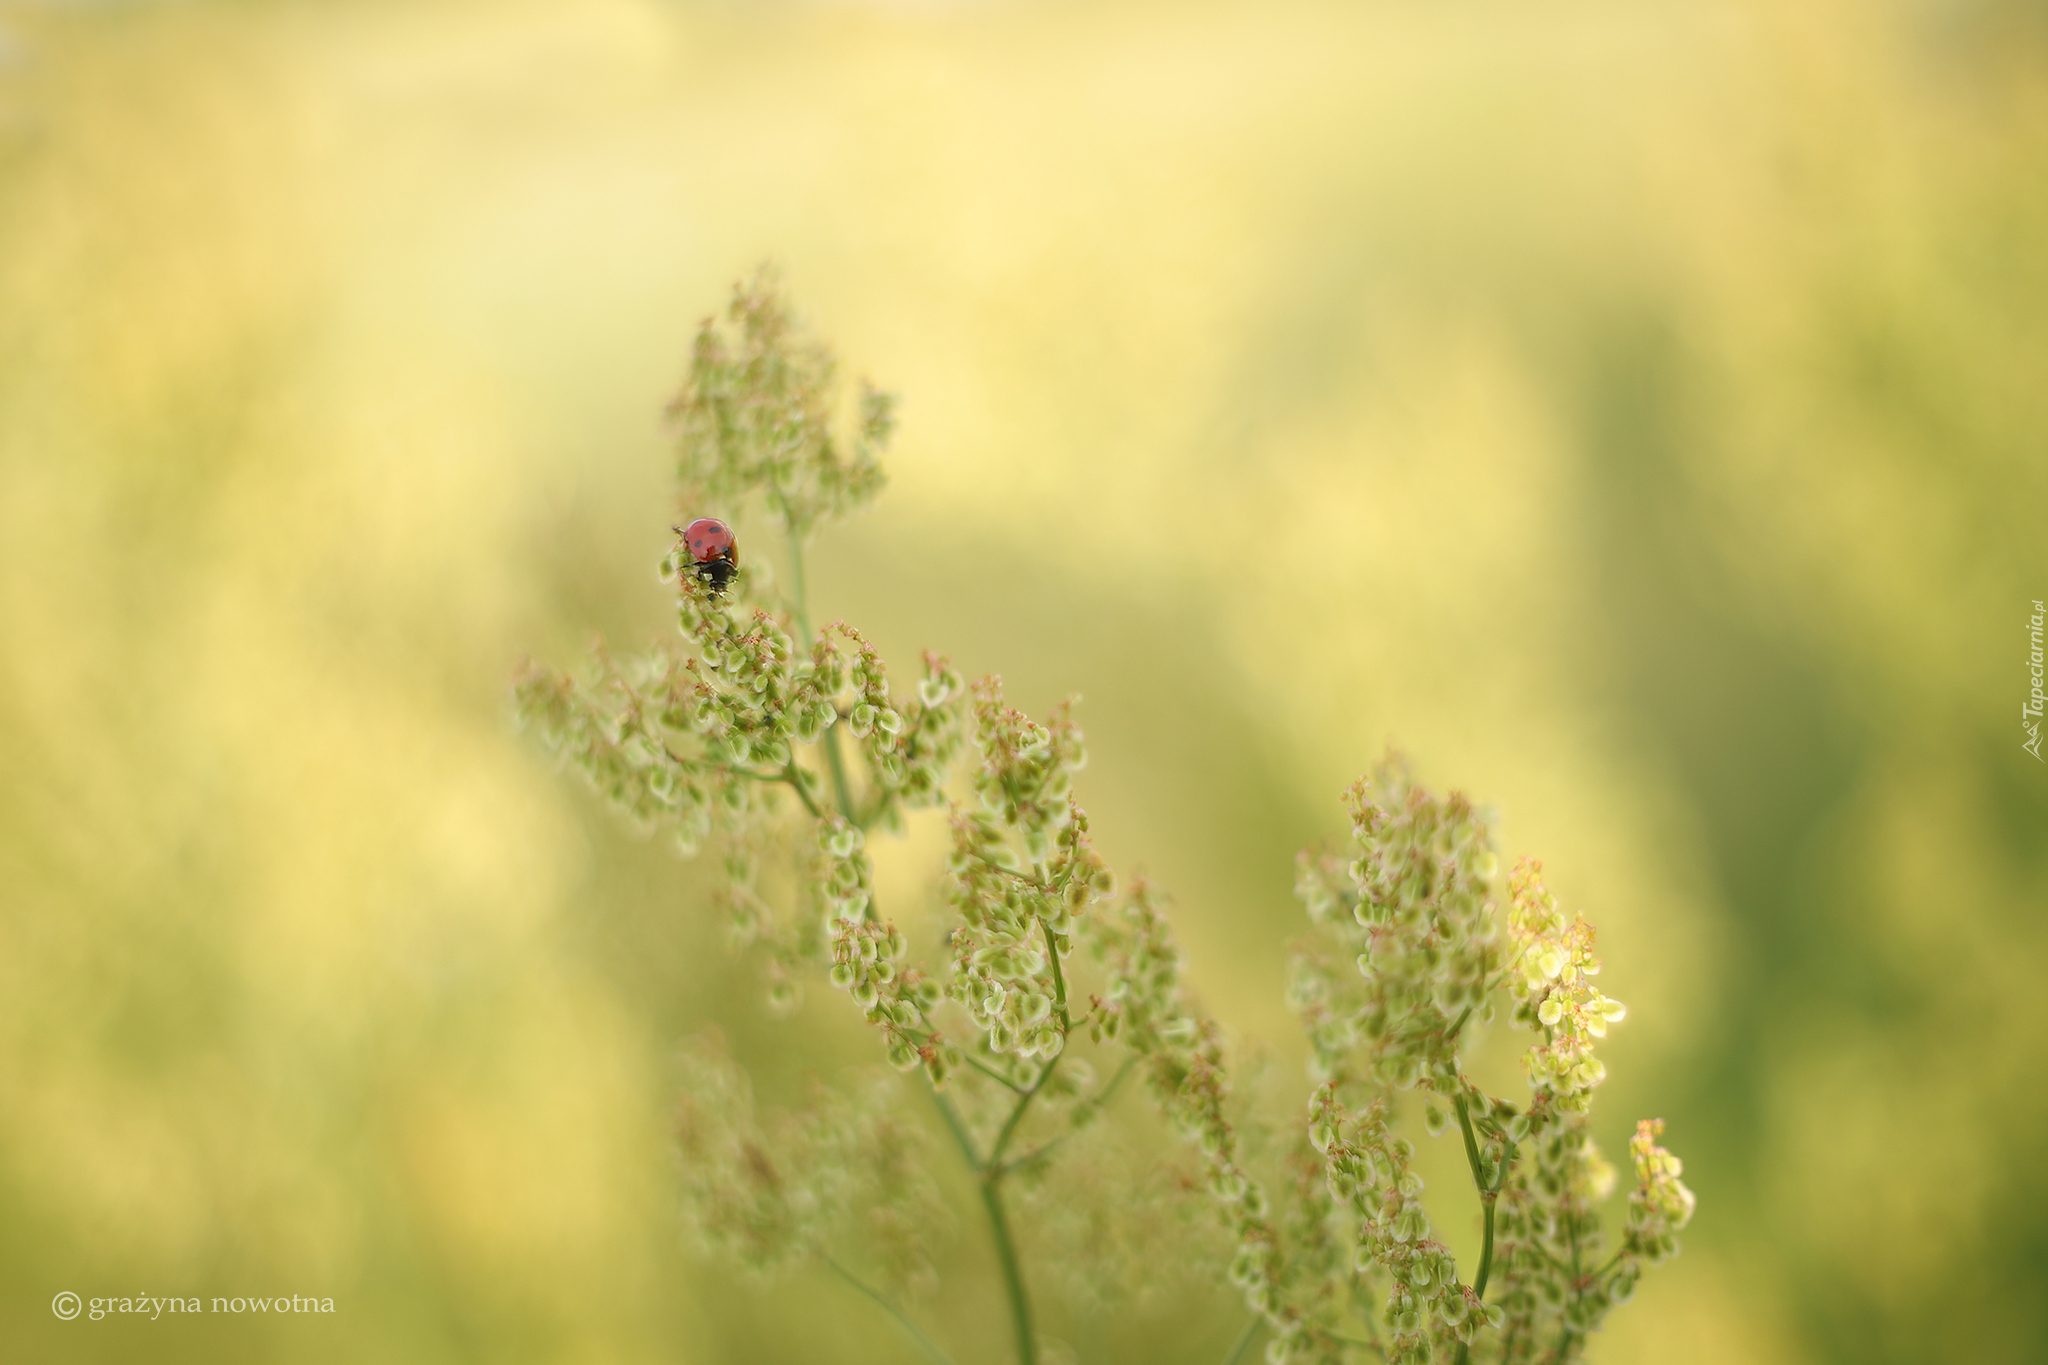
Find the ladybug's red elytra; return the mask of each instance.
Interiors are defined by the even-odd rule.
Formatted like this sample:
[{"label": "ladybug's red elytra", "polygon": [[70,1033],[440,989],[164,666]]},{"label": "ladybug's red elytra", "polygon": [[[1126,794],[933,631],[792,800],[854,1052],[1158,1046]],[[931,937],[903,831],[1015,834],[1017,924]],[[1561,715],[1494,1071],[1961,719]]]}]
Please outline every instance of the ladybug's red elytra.
[{"label": "ladybug's red elytra", "polygon": [[730,527],[721,521],[711,518],[699,518],[686,526],[675,528],[682,539],[694,570],[711,588],[714,594],[723,593],[738,565],[737,540]]}]

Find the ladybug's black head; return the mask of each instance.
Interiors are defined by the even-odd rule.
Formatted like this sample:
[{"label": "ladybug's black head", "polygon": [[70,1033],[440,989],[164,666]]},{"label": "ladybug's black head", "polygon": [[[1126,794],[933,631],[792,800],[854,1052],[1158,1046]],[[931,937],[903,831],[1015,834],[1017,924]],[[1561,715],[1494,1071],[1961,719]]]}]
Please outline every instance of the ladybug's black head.
[{"label": "ladybug's black head", "polygon": [[730,559],[714,559],[696,563],[692,566],[697,576],[708,585],[714,595],[722,594],[736,571],[736,566]]}]

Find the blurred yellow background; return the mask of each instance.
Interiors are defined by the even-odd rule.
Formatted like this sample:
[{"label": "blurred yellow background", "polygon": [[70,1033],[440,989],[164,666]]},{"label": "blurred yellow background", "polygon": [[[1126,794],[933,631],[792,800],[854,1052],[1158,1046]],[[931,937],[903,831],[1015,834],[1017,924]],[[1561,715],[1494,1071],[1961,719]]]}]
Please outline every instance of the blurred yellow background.
[{"label": "blurred yellow background", "polygon": [[[2048,772],[2021,751],[2027,615],[2048,579],[2048,15],[2021,0],[1119,3],[209,3],[0,5],[0,1358],[24,1361],[891,1361],[907,1358],[888,1324],[821,1276],[766,1290],[695,1259],[676,1230],[666,1134],[675,1043],[713,1017],[786,1068],[864,1055],[830,996],[771,1026],[702,908],[702,875],[633,837],[513,728],[506,693],[519,654],[572,661],[595,629],[626,645],[669,628],[654,570],[673,516],[660,418],[697,323],[759,259],[775,258],[817,331],[906,402],[883,502],[820,548],[816,614],[863,624],[903,669],[931,645],[1038,709],[1080,691],[1093,761],[1080,790],[1107,854],[1171,887],[1204,999],[1299,1073],[1282,991],[1294,849],[1342,827],[1337,792],[1393,738],[1428,780],[1498,801],[1509,853],[1542,855],[1554,890],[1601,927],[1605,990],[1629,1003],[1599,1107],[1610,1153],[1637,1115],[1662,1114],[1702,1205],[1686,1246],[1593,1345],[1597,1362],[1985,1362],[2047,1359]],[[63,1289],[90,1295],[321,1294],[332,1317],[57,1322],[47,1305]],[[1219,1359],[1239,1320],[1222,1290],[1114,1346],[1114,1359]],[[964,1365],[1005,1359],[1001,1321],[977,1299],[930,1310]]]}]

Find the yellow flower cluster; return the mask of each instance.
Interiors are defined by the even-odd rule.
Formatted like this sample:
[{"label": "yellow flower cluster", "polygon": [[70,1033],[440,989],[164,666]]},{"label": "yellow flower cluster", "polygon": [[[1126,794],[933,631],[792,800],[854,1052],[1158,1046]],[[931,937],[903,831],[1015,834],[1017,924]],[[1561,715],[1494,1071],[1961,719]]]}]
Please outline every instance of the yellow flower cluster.
[{"label": "yellow flower cluster", "polygon": [[1594,929],[1579,916],[1568,922],[1541,880],[1541,864],[1524,858],[1510,875],[1509,932],[1514,954],[1508,984],[1515,1005],[1513,1021],[1542,1035],[1523,1057],[1523,1067],[1532,1087],[1553,1093],[1560,1109],[1577,1112],[1586,1108],[1591,1090],[1605,1078],[1605,1065],[1594,1054],[1594,1042],[1605,1037],[1609,1024],[1624,1018],[1626,1007],[1596,990],[1591,980],[1601,969],[1592,949]]}]

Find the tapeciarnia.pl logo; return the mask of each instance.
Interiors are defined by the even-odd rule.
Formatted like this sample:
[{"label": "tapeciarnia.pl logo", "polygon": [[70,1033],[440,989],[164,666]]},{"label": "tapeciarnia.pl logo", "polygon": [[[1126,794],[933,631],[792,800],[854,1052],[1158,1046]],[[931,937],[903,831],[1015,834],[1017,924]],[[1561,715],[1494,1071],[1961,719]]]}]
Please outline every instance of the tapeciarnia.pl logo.
[{"label": "tapeciarnia.pl logo", "polygon": [[2031,691],[2029,699],[2023,704],[2022,723],[2027,738],[2022,747],[2039,761],[2044,761],[2041,752],[2041,719],[2044,708],[2044,663],[2043,642],[2044,602],[2035,599],[2030,620],[2030,648],[2028,663],[2031,675]]}]

